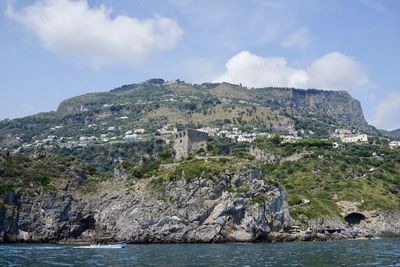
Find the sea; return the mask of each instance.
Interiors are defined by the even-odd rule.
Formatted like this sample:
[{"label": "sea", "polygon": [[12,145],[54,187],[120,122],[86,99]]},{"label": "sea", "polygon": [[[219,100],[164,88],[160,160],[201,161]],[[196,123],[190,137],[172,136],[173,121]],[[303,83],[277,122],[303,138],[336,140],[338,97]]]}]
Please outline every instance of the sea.
[{"label": "sea", "polygon": [[280,243],[235,243],[213,244],[153,244],[129,245],[123,249],[86,248],[76,245],[36,244],[0,244],[0,266],[313,266],[400,266],[400,238],[385,238],[377,240],[354,240]]}]

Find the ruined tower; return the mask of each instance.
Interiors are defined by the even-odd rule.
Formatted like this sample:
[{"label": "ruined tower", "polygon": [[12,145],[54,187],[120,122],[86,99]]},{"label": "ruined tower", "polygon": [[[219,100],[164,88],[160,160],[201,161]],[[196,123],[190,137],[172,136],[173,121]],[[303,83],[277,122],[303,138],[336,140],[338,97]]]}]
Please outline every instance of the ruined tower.
[{"label": "ruined tower", "polygon": [[186,130],[179,132],[175,134],[174,148],[176,152],[176,159],[181,159],[188,156],[192,150],[193,150],[202,146],[206,147],[208,138],[208,133],[203,132],[191,129],[186,129]]}]

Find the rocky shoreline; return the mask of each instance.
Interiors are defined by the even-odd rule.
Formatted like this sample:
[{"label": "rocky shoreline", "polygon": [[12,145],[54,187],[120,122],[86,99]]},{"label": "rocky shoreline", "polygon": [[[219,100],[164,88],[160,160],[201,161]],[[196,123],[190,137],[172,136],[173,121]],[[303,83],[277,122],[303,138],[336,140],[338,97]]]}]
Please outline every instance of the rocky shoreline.
[{"label": "rocky shoreline", "polygon": [[[344,239],[360,236],[400,236],[399,214],[391,214],[371,213],[357,224],[351,225],[339,220],[325,220],[313,222],[314,230],[307,229],[290,217],[288,203],[284,189],[266,183],[261,171],[250,169],[244,169],[235,173],[226,172],[215,179],[204,178],[200,177],[191,181],[181,179],[163,184],[160,188],[153,188],[148,180],[131,181],[126,173],[117,169],[114,180],[101,183],[95,192],[82,191],[82,177],[77,177],[64,184],[55,192],[10,192],[4,195],[0,208],[0,242],[38,242],[87,243],[96,240],[108,240],[112,241],[125,240],[130,243],[208,243],[231,242],[277,242]],[[337,227],[341,229],[340,233],[329,234],[317,232],[324,227]],[[295,233],[292,228],[299,225]]]}]

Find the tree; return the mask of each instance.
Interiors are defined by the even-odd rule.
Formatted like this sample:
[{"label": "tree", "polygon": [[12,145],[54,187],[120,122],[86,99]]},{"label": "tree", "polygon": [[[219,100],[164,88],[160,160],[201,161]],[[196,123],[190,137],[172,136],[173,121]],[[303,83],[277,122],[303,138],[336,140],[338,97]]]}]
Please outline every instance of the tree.
[{"label": "tree", "polygon": [[276,145],[280,144],[282,142],[283,138],[281,137],[279,136],[281,135],[276,134],[271,138],[271,142],[275,144]]}]

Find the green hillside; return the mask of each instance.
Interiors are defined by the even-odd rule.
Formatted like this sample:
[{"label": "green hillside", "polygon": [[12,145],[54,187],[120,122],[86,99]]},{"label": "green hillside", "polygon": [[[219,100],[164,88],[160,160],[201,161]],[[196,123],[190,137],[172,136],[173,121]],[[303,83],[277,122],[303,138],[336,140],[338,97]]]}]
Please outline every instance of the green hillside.
[{"label": "green hillside", "polygon": [[110,127],[114,127],[111,136],[121,140],[125,132],[133,129],[144,128],[148,134],[155,135],[160,128],[166,125],[180,129],[187,127],[199,128],[207,126],[214,127],[221,127],[225,125],[251,129],[256,128],[261,131],[286,134],[301,131],[306,133],[313,132],[314,137],[327,137],[337,128],[357,129],[365,132],[374,133],[375,129],[366,123],[359,102],[351,97],[347,92],[341,91],[302,90],[287,88],[273,88],[249,89],[227,83],[219,84],[206,83],[199,85],[194,85],[179,81],[167,83],[159,79],[154,79],[143,83],[123,86],[105,93],[93,93],[68,99],[62,102],[56,112],[42,113],[20,119],[0,121],[0,146],[4,148],[17,148],[23,145],[33,144],[50,136],[65,140],[77,140],[81,136],[94,136],[99,138],[101,134],[107,134]]},{"label": "green hillside", "polygon": [[[36,155],[14,155],[4,154],[0,156],[0,193],[4,194],[11,191],[27,192],[50,191],[62,191],[70,180],[80,184],[79,188],[85,192],[95,193],[98,185],[111,179],[120,179],[114,170],[123,169],[127,176],[124,183],[120,185],[129,188],[142,180],[149,184],[146,190],[163,192],[170,182],[184,178],[189,184],[200,178],[211,179],[218,185],[220,175],[232,174],[241,170],[259,170],[266,184],[280,185],[287,193],[292,217],[304,222],[312,218],[327,217],[342,219],[339,201],[354,202],[360,210],[373,211],[397,211],[400,206],[400,155],[397,150],[388,149],[386,145],[349,145],[344,149],[334,149],[329,141],[313,140],[300,141],[292,143],[282,143],[278,137],[271,138],[258,138],[253,144],[236,142],[223,138],[212,138],[206,151],[196,151],[186,159],[174,163],[172,150],[170,146],[161,145],[157,147],[149,144],[140,144],[141,152],[134,148],[109,146],[96,151],[90,148],[82,149],[79,154],[71,153],[67,156],[47,154]],[[269,160],[257,158],[249,152],[251,147],[256,148],[269,156]],[[230,192],[239,196],[247,193],[248,188],[244,186]],[[114,153],[118,154],[120,162],[113,162],[108,159]],[[311,201],[306,205],[302,204],[305,199]],[[263,201],[254,196],[254,201]]]}]

